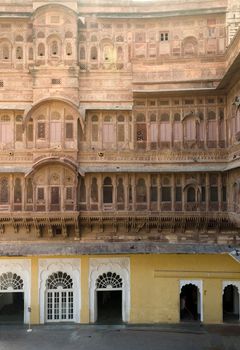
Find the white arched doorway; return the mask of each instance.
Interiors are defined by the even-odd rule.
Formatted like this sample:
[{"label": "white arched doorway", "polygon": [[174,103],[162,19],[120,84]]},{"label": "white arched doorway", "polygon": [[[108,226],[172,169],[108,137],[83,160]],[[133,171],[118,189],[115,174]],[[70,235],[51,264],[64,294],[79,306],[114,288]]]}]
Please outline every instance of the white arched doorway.
[{"label": "white arched doorway", "polygon": [[81,296],[80,292],[81,288],[80,283],[80,259],[40,259],[39,264],[39,279],[40,319],[40,323],[49,322],[80,322],[80,318]]},{"label": "white arched doorway", "polygon": [[200,280],[181,280],[180,283],[180,288],[179,292],[180,296],[179,300],[179,304],[180,320],[183,321],[203,321],[203,311],[202,288],[202,281]]},{"label": "white arched doorway", "polygon": [[45,302],[46,308],[46,322],[52,322],[73,321],[74,316],[74,312],[73,295],[74,294],[73,287],[73,281],[70,275],[61,271],[55,272],[57,273],[52,273],[48,278],[46,282],[46,298]]},{"label": "white arched doorway", "polygon": [[236,322],[240,321],[240,282],[236,281],[224,281],[223,283],[222,296],[222,308],[223,322]]},{"label": "white arched doorway", "polygon": [[90,298],[89,302],[90,308],[90,322],[95,322],[99,320],[99,312],[103,316],[100,321],[112,323],[116,321],[128,322],[130,313],[130,283],[129,260],[128,258],[96,259],[90,259],[90,271],[89,275],[90,293]]},{"label": "white arched doorway", "polygon": [[0,322],[6,323],[10,322],[17,323],[28,323],[30,316],[28,309],[31,305],[31,301],[30,274],[30,260],[9,260],[1,260],[0,269]]}]

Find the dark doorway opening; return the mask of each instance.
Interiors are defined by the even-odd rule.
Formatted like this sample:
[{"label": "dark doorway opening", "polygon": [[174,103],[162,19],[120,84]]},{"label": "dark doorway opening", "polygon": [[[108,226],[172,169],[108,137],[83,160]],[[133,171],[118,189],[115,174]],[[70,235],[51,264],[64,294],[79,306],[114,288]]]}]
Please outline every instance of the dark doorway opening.
[{"label": "dark doorway opening", "polygon": [[24,321],[24,293],[22,292],[10,293],[12,292],[6,293],[1,293],[0,291],[0,323],[18,323],[22,324]]},{"label": "dark doorway opening", "polygon": [[200,295],[199,291],[197,287],[191,284],[190,284],[183,286],[181,291],[180,298],[180,320],[183,321],[199,321],[200,319]]},{"label": "dark doorway opening", "polygon": [[226,322],[238,322],[239,320],[239,296],[237,287],[232,285],[228,285],[224,290],[223,297],[223,321]]},{"label": "dark doorway opening", "polygon": [[97,291],[97,323],[104,324],[117,324],[122,323],[122,291],[110,291],[106,290],[108,291]]}]

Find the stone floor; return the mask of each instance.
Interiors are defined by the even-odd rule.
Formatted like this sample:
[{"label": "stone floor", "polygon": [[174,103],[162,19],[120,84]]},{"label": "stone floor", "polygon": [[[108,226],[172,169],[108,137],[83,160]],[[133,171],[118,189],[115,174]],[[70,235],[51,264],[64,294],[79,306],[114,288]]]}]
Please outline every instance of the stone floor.
[{"label": "stone floor", "polygon": [[27,327],[10,325],[0,326],[0,350],[76,350],[74,349],[83,350],[129,350],[193,350],[240,350],[240,325],[203,326],[199,324],[164,325],[154,326],[139,326],[135,325],[127,326],[111,326],[67,325],[56,325],[32,326],[32,332],[27,333]]}]

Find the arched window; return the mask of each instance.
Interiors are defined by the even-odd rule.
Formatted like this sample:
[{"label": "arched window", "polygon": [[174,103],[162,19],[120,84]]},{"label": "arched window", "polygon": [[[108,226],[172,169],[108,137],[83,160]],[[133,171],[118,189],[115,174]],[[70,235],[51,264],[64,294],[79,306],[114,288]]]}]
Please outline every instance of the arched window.
[{"label": "arched window", "polygon": [[59,45],[57,41],[58,40],[55,40],[51,42],[50,50],[51,56],[59,56]]},{"label": "arched window", "polygon": [[20,276],[15,273],[9,272],[5,273],[3,273],[0,277],[0,290],[5,291],[9,289],[9,288],[13,290],[23,290],[24,285],[23,280]]},{"label": "arched window", "polygon": [[113,49],[112,45],[105,45],[103,48],[103,60],[106,62],[111,62],[113,59]]},{"label": "arched window", "polygon": [[71,277],[67,274],[59,271],[60,272],[54,273],[48,277],[47,282],[47,288],[50,289],[57,289],[60,287],[63,289],[71,289],[73,286],[73,282]]},{"label": "arched window", "polygon": [[147,199],[147,194],[145,180],[141,178],[142,179],[138,179],[136,189],[136,202],[139,203],[146,203]]},{"label": "arched window", "polygon": [[3,44],[1,47],[1,59],[5,60],[9,60],[10,58],[10,45],[6,44]]},{"label": "arched window", "polygon": [[119,178],[117,182],[117,198],[118,208],[119,210],[123,210],[124,208],[125,195],[123,179],[121,178]]},{"label": "arched window", "polygon": [[0,204],[4,204],[8,203],[9,198],[7,197],[9,197],[8,188],[8,179],[6,178],[2,178],[0,181]]},{"label": "arched window", "polygon": [[27,203],[33,203],[33,186],[32,179],[28,179],[27,184]]},{"label": "arched window", "polygon": [[42,43],[41,42],[38,46],[38,56],[45,56],[45,45]]},{"label": "arched window", "polygon": [[110,177],[106,177],[104,180],[103,185],[103,203],[112,203],[113,201],[113,190],[112,181]]},{"label": "arched window", "polygon": [[108,288],[113,289],[122,288],[123,284],[123,282],[121,276],[115,273],[111,272],[106,272],[108,273],[104,273],[97,278],[96,283],[96,288],[99,289],[106,289]]},{"label": "arched window", "polygon": [[93,117],[92,115],[91,122],[91,134],[92,142],[97,142],[98,140],[98,117],[99,116],[95,115]]},{"label": "arched window", "polygon": [[71,56],[72,54],[72,47],[71,43],[67,43],[66,48],[66,54],[67,56]]},{"label": "arched window", "polygon": [[98,58],[98,52],[96,47],[95,46],[91,48],[91,53],[90,54],[91,60],[97,60]]},{"label": "arched window", "polygon": [[86,58],[85,49],[86,48],[82,47],[80,49],[80,60],[85,60]]},{"label": "arched window", "polygon": [[22,189],[21,180],[20,178],[16,178],[15,180],[14,191],[14,203],[21,203],[22,201]]},{"label": "arched window", "polygon": [[16,50],[16,58],[20,60],[23,59],[23,51],[22,47],[17,47]]},{"label": "arched window", "polygon": [[187,202],[190,202],[191,203],[196,201],[195,191],[194,187],[189,187],[187,190]]}]

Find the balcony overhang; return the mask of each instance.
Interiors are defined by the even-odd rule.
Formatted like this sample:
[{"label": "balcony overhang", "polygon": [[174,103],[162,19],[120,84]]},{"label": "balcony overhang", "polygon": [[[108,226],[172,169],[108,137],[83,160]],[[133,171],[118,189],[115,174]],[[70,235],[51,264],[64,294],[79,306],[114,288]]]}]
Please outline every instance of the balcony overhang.
[{"label": "balcony overhang", "polygon": [[1,242],[0,249],[0,256],[31,256],[54,255],[62,255],[66,256],[77,255],[87,255],[120,254],[195,254],[219,254],[223,255],[230,254],[236,247],[226,245],[208,244],[173,244],[154,242],[111,242],[93,243],[71,242],[54,242],[47,241],[43,242],[19,242],[16,244]]}]

